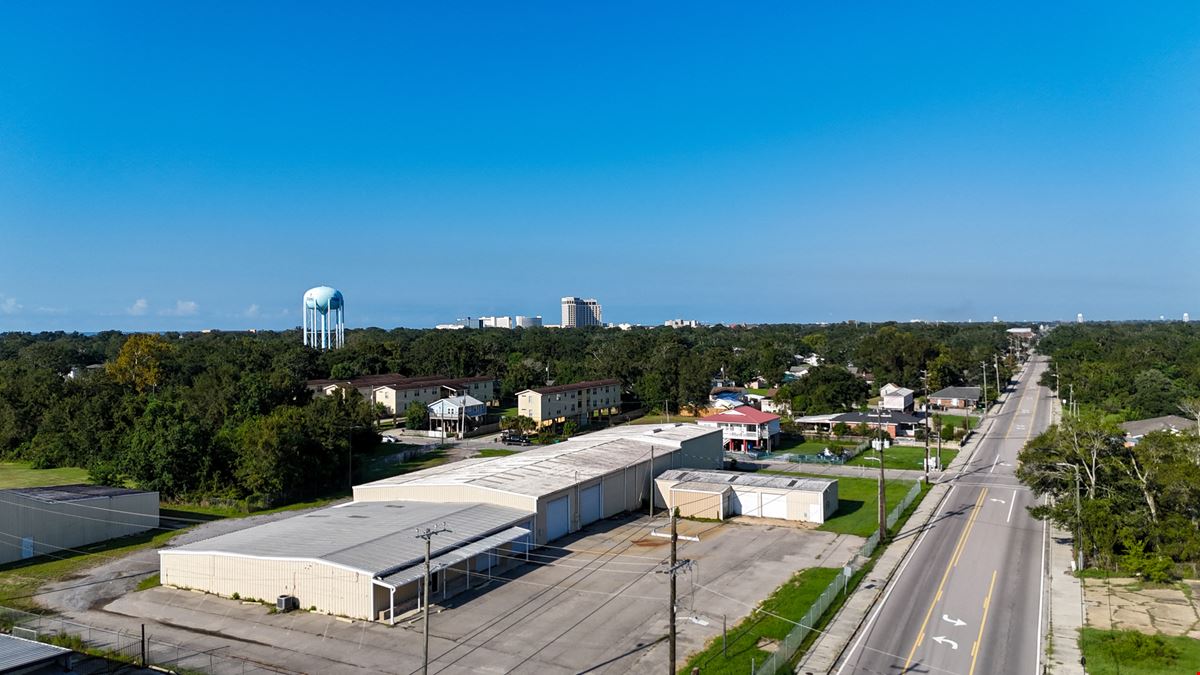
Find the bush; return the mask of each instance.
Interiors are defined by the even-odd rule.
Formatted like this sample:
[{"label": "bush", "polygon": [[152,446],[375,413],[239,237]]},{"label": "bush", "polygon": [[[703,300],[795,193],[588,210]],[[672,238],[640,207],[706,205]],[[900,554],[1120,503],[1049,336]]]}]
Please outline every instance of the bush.
[{"label": "bush", "polygon": [[1171,665],[1180,657],[1180,650],[1168,642],[1160,635],[1147,635],[1134,631],[1123,631],[1104,635],[1100,638],[1101,648],[1111,654],[1121,662],[1129,663]]}]

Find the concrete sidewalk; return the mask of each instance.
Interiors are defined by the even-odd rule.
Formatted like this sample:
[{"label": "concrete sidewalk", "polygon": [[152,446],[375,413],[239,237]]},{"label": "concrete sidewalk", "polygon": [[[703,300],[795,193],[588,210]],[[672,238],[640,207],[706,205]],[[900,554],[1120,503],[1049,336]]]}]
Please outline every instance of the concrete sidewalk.
[{"label": "concrete sidewalk", "polygon": [[1084,675],[1079,644],[1080,630],[1086,623],[1081,580],[1073,574],[1073,536],[1055,527],[1051,527],[1049,534],[1049,610],[1050,618],[1048,672],[1057,675]]}]

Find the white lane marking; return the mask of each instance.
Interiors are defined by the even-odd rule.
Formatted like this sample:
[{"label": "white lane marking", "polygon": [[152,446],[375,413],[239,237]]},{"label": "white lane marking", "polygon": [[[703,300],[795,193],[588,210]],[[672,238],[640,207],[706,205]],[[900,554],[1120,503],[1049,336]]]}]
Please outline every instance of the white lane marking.
[{"label": "white lane marking", "polygon": [[949,644],[953,650],[958,650],[958,643],[953,640],[947,638],[943,636],[936,636],[931,639],[940,644]]},{"label": "white lane marking", "polygon": [[947,622],[954,624],[956,627],[960,627],[966,625],[966,622],[959,619],[954,619],[950,618],[947,614],[943,614],[942,619]]},{"label": "white lane marking", "polygon": [[991,468],[988,473],[993,473],[1000,459],[999,454],[997,454],[995,458]]},{"label": "white lane marking", "polygon": [[1045,580],[1047,572],[1045,565],[1045,560],[1046,550],[1048,546],[1048,530],[1047,521],[1043,520],[1043,535],[1039,592],[1038,625],[1037,632],[1038,638],[1035,648],[1035,675],[1042,675],[1041,661],[1042,649],[1042,645],[1044,637],[1042,633],[1043,609],[1043,604],[1045,596]]},{"label": "white lane marking", "polygon": [[1005,504],[1006,502],[1007,501],[997,498],[990,498],[989,501],[993,502],[997,502],[1001,504]]},{"label": "white lane marking", "polygon": [[[874,613],[865,625],[858,638],[844,658],[835,675],[840,675],[850,662],[853,654],[871,631],[871,627],[878,617],[892,592],[899,584],[900,580],[910,561],[914,559],[916,551],[923,542],[931,528],[927,528],[923,531],[899,569],[891,581],[887,590],[878,604]],[[941,512],[949,502],[956,485],[952,485],[944,498],[940,507],[929,522],[936,521]]]},{"label": "white lane marking", "polygon": [[1013,492],[1012,499],[1009,505],[1010,507],[1006,519],[1006,523],[1011,522],[1011,518],[1013,510],[1013,506],[1015,505],[1017,491],[1014,488]]}]

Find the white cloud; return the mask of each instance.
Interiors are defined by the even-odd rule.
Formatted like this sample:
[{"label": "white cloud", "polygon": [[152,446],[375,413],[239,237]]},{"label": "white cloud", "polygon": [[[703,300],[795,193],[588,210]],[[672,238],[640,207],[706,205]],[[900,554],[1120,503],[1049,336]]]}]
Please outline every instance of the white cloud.
[{"label": "white cloud", "polygon": [[0,295],[0,313],[7,314],[14,314],[20,311],[23,307],[15,298],[6,296]]},{"label": "white cloud", "polygon": [[252,318],[260,316],[260,309],[259,305],[255,304],[251,304],[244,312],[244,316]]},{"label": "white cloud", "polygon": [[143,298],[138,298],[126,311],[126,313],[133,316],[142,316],[148,311],[149,305],[147,300]]},{"label": "white cloud", "polygon": [[198,312],[199,306],[195,301],[187,300],[177,300],[174,309],[163,310],[160,314],[164,316],[193,316]]},{"label": "white cloud", "polygon": [[57,307],[38,306],[34,311],[40,314],[55,315],[67,314],[67,308]]}]

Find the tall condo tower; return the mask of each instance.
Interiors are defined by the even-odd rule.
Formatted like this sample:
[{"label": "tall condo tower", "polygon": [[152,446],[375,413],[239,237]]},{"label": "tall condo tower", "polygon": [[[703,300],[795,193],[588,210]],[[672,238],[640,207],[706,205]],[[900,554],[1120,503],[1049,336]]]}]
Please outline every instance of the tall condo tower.
[{"label": "tall condo tower", "polygon": [[562,312],[561,327],[570,328],[590,326],[603,326],[601,304],[597,300],[590,298],[586,299],[570,296],[561,298]]},{"label": "tall condo tower", "polygon": [[303,298],[303,313],[304,344],[323,350],[341,348],[344,344],[344,300],[341,292],[328,286],[318,286],[305,292]]}]

